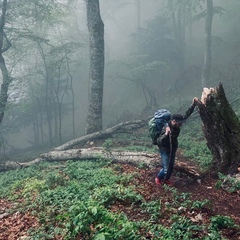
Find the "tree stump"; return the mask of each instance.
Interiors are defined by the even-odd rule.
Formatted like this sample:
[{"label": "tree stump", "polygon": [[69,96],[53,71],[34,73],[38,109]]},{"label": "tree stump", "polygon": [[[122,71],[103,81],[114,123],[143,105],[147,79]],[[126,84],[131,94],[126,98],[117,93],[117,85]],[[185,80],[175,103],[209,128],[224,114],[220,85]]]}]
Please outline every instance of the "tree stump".
[{"label": "tree stump", "polygon": [[220,172],[225,174],[236,173],[240,162],[240,122],[237,116],[228,102],[227,98],[226,98],[222,84],[220,83],[218,87],[214,88],[204,88],[202,94],[201,101],[199,100],[197,104],[202,122],[202,126],[203,132],[207,141],[208,148],[209,148],[213,156],[212,165],[212,169],[215,173]]}]

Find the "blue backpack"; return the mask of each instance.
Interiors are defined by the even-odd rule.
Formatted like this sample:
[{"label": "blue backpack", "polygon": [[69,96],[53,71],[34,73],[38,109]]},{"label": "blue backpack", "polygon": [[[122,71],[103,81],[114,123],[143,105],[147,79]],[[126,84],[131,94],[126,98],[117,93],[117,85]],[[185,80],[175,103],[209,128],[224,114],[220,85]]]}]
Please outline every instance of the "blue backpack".
[{"label": "blue backpack", "polygon": [[159,109],[156,113],[155,111],[154,117],[148,122],[149,130],[149,134],[152,140],[152,144],[157,145],[157,139],[159,136],[161,132],[163,127],[167,125],[168,122],[171,118],[171,114],[168,110],[164,109]]}]

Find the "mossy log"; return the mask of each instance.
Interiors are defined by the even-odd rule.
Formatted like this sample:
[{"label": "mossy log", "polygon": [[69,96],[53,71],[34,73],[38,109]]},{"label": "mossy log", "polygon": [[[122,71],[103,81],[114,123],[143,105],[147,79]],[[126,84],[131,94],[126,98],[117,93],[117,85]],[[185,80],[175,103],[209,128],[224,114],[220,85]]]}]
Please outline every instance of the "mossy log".
[{"label": "mossy log", "polygon": [[222,84],[221,83],[215,88],[204,88],[202,94],[201,101],[199,100],[197,104],[202,122],[202,126],[203,132],[207,141],[208,148],[209,148],[213,156],[212,166],[212,170],[216,172],[221,172],[226,174],[238,172],[237,171],[240,161],[240,122],[237,116],[233,110],[226,97]]}]

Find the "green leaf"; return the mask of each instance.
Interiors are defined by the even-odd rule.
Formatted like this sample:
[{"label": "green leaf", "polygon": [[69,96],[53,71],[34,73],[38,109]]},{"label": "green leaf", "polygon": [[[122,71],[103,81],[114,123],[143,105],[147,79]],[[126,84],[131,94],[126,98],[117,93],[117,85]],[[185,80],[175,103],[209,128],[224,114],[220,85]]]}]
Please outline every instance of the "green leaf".
[{"label": "green leaf", "polygon": [[94,239],[97,240],[105,240],[106,238],[105,239],[105,234],[103,233],[101,233],[97,235],[96,236]]},{"label": "green leaf", "polygon": [[97,212],[97,207],[93,207],[91,211],[92,211],[93,215],[96,215],[98,211]]}]

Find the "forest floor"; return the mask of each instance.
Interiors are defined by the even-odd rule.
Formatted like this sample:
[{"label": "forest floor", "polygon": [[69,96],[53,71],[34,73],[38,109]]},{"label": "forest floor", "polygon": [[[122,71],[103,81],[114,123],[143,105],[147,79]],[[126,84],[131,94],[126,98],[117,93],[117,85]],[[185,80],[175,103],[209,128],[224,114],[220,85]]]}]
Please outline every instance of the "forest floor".
[{"label": "forest floor", "polygon": [[[192,201],[199,201],[210,200],[211,206],[207,208],[202,208],[201,210],[183,211],[183,214],[194,221],[205,223],[209,223],[212,216],[221,215],[231,217],[239,227],[240,225],[240,197],[239,193],[230,193],[220,188],[216,188],[215,186],[218,180],[217,178],[209,175],[204,177],[201,181],[192,181],[188,177],[183,175],[179,176],[175,171],[173,174],[172,180],[174,184],[173,186],[179,193],[190,193]],[[32,216],[30,212],[14,212],[11,214],[4,216],[3,213],[10,209],[14,209],[14,204],[6,200],[0,198],[0,240],[30,239],[21,237],[19,236],[27,236],[28,229],[39,226],[40,224],[38,220]],[[146,201],[153,201],[161,198],[161,204],[163,204],[171,201],[172,195],[168,194],[168,190],[161,186],[155,185],[155,178],[159,170],[158,165],[154,168],[142,169],[126,164],[121,165],[122,173],[134,173],[136,176],[133,182],[133,185],[138,186],[137,191],[143,195]],[[132,221],[142,220],[146,220],[149,216],[143,213],[140,207],[133,205],[130,203],[117,203],[113,205],[111,210],[115,212],[124,212]],[[223,230],[223,235],[226,239],[235,240],[240,240],[240,233],[236,231],[236,229],[227,228]],[[170,225],[171,212],[164,211],[159,222],[165,226]],[[192,162],[184,157],[178,152],[177,157],[177,161],[185,162],[189,164],[193,164]],[[147,239],[151,239],[151,235],[144,233]],[[159,161],[156,154],[156,162]]]},{"label": "forest floor", "polygon": [[[210,206],[202,209],[184,213],[193,220],[205,223],[209,222],[210,218],[217,215],[228,216],[232,218],[239,227],[240,225],[240,197],[239,193],[230,193],[220,188],[216,188],[216,185],[219,179],[215,177],[208,175],[203,178],[200,183],[197,181],[193,181],[186,176],[176,177],[177,173],[173,171],[173,176],[171,179],[174,188],[180,193],[189,193],[192,201],[200,201],[209,200]],[[159,169],[140,170],[134,167],[127,165],[124,166],[124,171],[129,172],[138,172],[139,174],[135,179],[135,183],[139,184],[139,192],[144,196],[146,200],[151,201],[161,198],[162,204],[173,200],[172,195],[168,195],[168,191],[163,186],[155,185],[155,178],[159,170]],[[142,218],[141,213],[131,207],[127,208],[126,206],[116,206],[116,208],[125,213],[133,220],[139,220]],[[235,240],[240,240],[240,232],[229,228],[224,230],[223,234],[226,239]],[[164,212],[160,221],[165,226],[171,217]],[[193,164],[193,163],[178,153],[177,161],[186,162],[189,164]],[[201,219],[197,219],[199,215]]]}]

